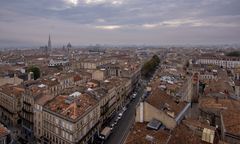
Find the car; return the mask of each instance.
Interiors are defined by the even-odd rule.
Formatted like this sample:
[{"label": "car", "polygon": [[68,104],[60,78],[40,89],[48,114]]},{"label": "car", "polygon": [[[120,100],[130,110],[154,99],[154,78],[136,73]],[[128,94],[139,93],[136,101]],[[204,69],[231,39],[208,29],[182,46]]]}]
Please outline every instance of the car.
[{"label": "car", "polygon": [[132,97],[134,100],[136,98],[137,94],[135,92]]},{"label": "car", "polygon": [[123,112],[119,113],[117,118],[119,121],[122,117],[123,113],[121,113]]},{"label": "car", "polygon": [[115,125],[110,125],[110,129],[113,130],[114,126]]},{"label": "car", "polygon": [[111,127],[114,127],[116,125],[113,123],[112,122]]},{"label": "car", "polygon": [[115,119],[113,124],[116,125],[117,125],[119,119],[117,118]]},{"label": "car", "polygon": [[127,108],[125,105],[123,108],[123,112],[124,112],[128,109]]},{"label": "car", "polygon": [[122,117],[123,113],[121,112],[117,115],[121,117]]},{"label": "car", "polygon": [[117,119],[120,120],[121,118],[121,116],[118,116]]}]

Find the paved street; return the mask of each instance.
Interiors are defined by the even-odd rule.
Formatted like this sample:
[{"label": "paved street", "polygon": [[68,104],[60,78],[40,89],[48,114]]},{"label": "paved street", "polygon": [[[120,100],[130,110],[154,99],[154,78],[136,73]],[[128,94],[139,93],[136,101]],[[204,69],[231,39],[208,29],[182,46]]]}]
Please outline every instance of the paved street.
[{"label": "paved street", "polygon": [[135,116],[135,108],[140,99],[141,95],[142,96],[144,89],[143,87],[139,89],[137,96],[129,105],[129,106],[127,110],[123,115],[121,120],[119,120],[117,125],[116,125],[108,139],[103,143],[106,144],[122,144],[124,141],[134,120]]}]

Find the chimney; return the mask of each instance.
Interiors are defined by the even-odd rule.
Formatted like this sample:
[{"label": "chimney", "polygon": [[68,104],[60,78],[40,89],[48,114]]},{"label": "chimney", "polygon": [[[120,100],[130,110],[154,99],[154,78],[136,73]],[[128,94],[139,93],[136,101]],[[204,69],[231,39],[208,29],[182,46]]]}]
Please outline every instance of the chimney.
[{"label": "chimney", "polygon": [[14,82],[13,82],[15,85],[17,76],[15,73],[14,76]]},{"label": "chimney", "polygon": [[28,75],[28,80],[31,80],[32,78],[33,72],[29,72]]}]

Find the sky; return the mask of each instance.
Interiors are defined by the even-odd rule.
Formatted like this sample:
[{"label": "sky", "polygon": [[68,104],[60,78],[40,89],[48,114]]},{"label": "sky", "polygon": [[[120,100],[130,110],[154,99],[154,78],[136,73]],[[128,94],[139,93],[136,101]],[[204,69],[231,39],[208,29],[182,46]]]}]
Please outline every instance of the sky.
[{"label": "sky", "polygon": [[52,44],[54,47],[65,45],[69,42],[74,46],[80,45],[97,44],[108,44],[119,45],[117,44],[158,45],[187,44],[235,44],[240,42],[240,0],[0,0],[0,47],[36,46],[42,46],[47,44],[48,36],[51,35]]}]

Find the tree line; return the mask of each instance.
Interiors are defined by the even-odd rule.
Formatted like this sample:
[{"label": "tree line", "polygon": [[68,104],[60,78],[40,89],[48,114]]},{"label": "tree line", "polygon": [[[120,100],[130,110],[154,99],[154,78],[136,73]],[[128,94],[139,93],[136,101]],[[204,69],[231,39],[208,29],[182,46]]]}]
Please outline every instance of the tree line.
[{"label": "tree line", "polygon": [[150,60],[145,63],[144,64],[141,70],[141,73],[143,77],[147,78],[151,76],[151,75],[155,70],[158,65],[159,65],[160,61],[159,57],[156,55],[154,55]]}]

